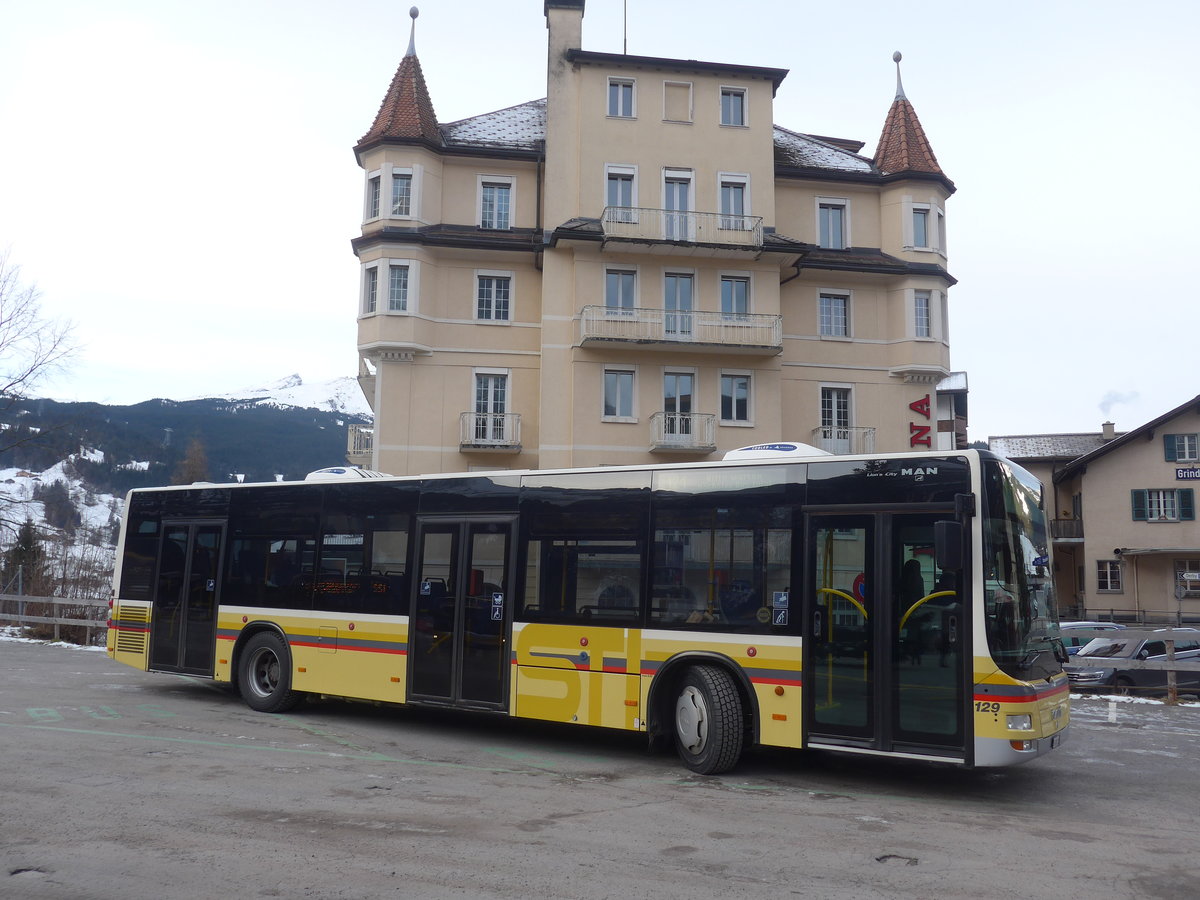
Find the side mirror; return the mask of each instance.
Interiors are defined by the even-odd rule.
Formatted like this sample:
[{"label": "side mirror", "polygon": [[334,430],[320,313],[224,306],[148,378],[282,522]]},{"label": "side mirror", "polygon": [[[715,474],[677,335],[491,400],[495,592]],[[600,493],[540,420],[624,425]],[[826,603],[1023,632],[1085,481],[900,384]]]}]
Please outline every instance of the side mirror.
[{"label": "side mirror", "polygon": [[935,554],[935,563],[938,568],[958,571],[965,568],[965,547],[963,526],[958,522],[945,520],[934,522]]}]

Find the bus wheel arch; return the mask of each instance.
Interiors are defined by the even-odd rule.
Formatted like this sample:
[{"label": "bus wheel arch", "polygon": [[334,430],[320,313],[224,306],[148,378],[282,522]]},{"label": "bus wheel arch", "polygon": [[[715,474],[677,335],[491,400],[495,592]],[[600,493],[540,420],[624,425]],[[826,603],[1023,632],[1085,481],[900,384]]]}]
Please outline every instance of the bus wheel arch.
[{"label": "bus wheel arch", "polygon": [[652,744],[670,741],[687,767],[702,774],[717,774],[735,765],[744,747],[757,742],[758,718],[754,693],[743,670],[733,661],[717,654],[687,653],[669,660],[660,670],[651,687],[648,705],[650,716],[648,724]]},{"label": "bus wheel arch", "polygon": [[292,660],[290,648],[284,634],[276,627],[266,625],[243,630],[235,649],[233,668],[236,686],[242,698],[250,708],[260,712],[279,713],[292,709],[305,698],[303,692],[292,690]]}]

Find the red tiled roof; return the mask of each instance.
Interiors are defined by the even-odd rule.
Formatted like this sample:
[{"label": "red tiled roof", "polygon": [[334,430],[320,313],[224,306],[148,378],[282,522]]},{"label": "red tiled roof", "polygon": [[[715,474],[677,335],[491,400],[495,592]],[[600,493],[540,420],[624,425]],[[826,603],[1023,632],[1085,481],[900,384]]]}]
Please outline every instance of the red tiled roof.
[{"label": "red tiled roof", "polygon": [[912,105],[900,92],[889,110],[873,160],[875,165],[886,174],[911,171],[931,173],[944,176]]},{"label": "red tiled roof", "polygon": [[437,120],[416,53],[409,53],[402,60],[383,100],[373,125],[358,143],[358,147],[381,139],[396,138],[411,140],[421,140],[440,145],[442,140]]}]

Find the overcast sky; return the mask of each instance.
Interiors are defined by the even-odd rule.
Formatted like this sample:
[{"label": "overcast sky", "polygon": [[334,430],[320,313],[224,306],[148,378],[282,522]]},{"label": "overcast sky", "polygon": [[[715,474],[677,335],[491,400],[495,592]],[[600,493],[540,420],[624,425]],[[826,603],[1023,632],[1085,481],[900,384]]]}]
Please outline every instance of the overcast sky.
[{"label": "overcast sky", "polygon": [[[46,312],[73,320],[83,348],[72,371],[41,391],[59,398],[128,404],[158,396],[181,398],[261,384],[297,371],[310,381],[356,374],[355,313],[359,274],[349,243],[361,224],[362,174],[350,149],[369,126],[408,42],[410,3],[367,0],[60,0],[9,4],[0,35],[0,243],[41,291]],[[1096,431],[1106,418],[1129,430],[1200,393],[1196,345],[1199,188],[1192,161],[1200,142],[1200,4],[1187,0],[974,3],[861,0],[851,4],[789,0],[628,0],[628,53],[788,68],[774,105],[775,122],[795,130],[864,140],[872,153],[894,93],[893,50],[902,50],[904,85],[944,170],[959,188],[948,204],[952,366],[970,376],[970,438],[1019,433]],[[416,45],[439,121],[447,122],[545,96],[544,0],[423,0]],[[621,53],[624,0],[587,0],[584,49]]]}]

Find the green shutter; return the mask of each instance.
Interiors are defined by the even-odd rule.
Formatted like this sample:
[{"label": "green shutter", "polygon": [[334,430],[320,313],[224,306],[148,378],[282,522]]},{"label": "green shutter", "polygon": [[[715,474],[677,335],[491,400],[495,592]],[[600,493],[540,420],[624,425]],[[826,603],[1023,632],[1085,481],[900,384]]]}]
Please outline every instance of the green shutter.
[{"label": "green shutter", "polygon": [[1164,452],[1166,461],[1177,461],[1177,448],[1178,444],[1176,435],[1172,434],[1164,434],[1163,438],[1164,442]]},{"label": "green shutter", "polygon": [[1193,521],[1195,518],[1195,511],[1193,493],[1193,489],[1178,489],[1177,493],[1178,497],[1179,514],[1182,521]]},{"label": "green shutter", "polygon": [[1143,521],[1147,520],[1147,490],[1131,490],[1132,508],[1132,516],[1135,521]]}]

